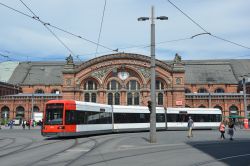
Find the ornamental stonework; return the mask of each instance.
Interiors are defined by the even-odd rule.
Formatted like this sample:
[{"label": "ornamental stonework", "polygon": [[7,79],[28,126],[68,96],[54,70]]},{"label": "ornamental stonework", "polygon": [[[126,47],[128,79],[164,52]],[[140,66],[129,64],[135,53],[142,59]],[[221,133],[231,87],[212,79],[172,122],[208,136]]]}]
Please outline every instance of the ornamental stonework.
[{"label": "ornamental stonework", "polygon": [[106,67],[107,68],[103,68],[99,70],[95,71],[92,73],[91,74],[92,77],[96,78],[101,80],[104,76],[106,76],[109,71],[110,70]]},{"label": "ornamental stonework", "polygon": [[145,78],[150,78],[150,69],[144,67],[136,66],[134,68],[141,73],[144,77]]}]

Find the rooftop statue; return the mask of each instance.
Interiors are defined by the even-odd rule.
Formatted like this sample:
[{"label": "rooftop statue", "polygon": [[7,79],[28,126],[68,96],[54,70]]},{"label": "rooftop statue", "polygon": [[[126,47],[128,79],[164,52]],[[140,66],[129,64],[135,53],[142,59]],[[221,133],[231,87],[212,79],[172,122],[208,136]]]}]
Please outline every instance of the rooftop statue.
[{"label": "rooftop statue", "polygon": [[174,60],[175,63],[180,63],[181,61],[181,56],[176,53]]},{"label": "rooftop statue", "polygon": [[71,54],[66,58],[67,64],[73,64],[74,62],[73,63],[73,58]]}]

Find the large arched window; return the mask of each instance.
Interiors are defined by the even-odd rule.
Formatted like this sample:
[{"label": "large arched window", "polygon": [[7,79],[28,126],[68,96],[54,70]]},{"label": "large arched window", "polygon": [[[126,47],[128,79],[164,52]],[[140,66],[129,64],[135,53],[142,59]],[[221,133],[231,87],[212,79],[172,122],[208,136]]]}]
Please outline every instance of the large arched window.
[{"label": "large arched window", "polygon": [[156,103],[158,106],[162,106],[163,104],[164,98],[164,94],[163,96],[164,92],[164,83],[160,80],[156,80]]},{"label": "large arched window", "polygon": [[158,93],[157,99],[158,105],[163,105],[163,94],[162,93]]},{"label": "large arched window", "polygon": [[162,81],[158,80],[156,80],[156,90],[164,90],[164,85]]},{"label": "large arched window", "polygon": [[9,113],[10,111],[8,107],[6,106],[5,106],[1,108],[1,118],[4,119],[8,119],[9,117]]},{"label": "large arched window", "polygon": [[204,88],[200,88],[198,91],[198,93],[208,93],[208,91]]},{"label": "large arched window", "polygon": [[127,84],[126,86],[127,90],[127,105],[139,105],[140,101],[140,85],[138,81],[134,80],[130,80]]},{"label": "large arched window", "polygon": [[191,93],[191,90],[187,88],[185,88],[185,93]]},{"label": "large arched window", "polygon": [[107,85],[107,90],[108,94],[107,99],[108,97],[108,104],[111,105],[120,105],[120,92],[121,86],[119,82],[115,80],[111,80]]},{"label": "large arched window", "polygon": [[217,108],[221,110],[222,111],[223,111],[221,106],[217,105],[213,108]]},{"label": "large arched window", "polygon": [[133,91],[134,90],[139,90],[140,88],[140,87],[139,83],[135,80],[130,80],[127,84],[127,90]]},{"label": "large arched window", "polygon": [[121,88],[121,86],[118,81],[114,80],[111,80],[107,85],[107,89],[110,90],[120,90]]},{"label": "large arched window", "polygon": [[36,92],[34,93],[39,94],[44,94],[44,90],[42,89],[38,89],[34,91]]},{"label": "large arched window", "polygon": [[25,117],[25,112],[23,107],[22,106],[18,106],[16,109],[16,118],[20,118],[18,119],[23,118]]},{"label": "large arched window", "polygon": [[87,102],[92,102],[96,103],[97,101],[97,86],[98,86],[96,82],[94,80],[88,79],[90,80],[86,80],[83,86],[84,92],[84,101]]},{"label": "large arched window", "polygon": [[198,107],[200,108],[206,108],[203,104]]},{"label": "large arched window", "polygon": [[224,93],[224,89],[220,88],[218,88],[213,92],[216,93]]},{"label": "large arched window", "polygon": [[232,115],[238,115],[238,107],[234,105],[233,105],[229,107],[229,114]]},{"label": "large arched window", "polygon": [[97,90],[97,85],[93,80],[89,80],[85,82],[87,83],[84,84],[84,90]]},{"label": "large arched window", "polygon": [[34,106],[33,108],[33,112],[39,112],[39,107],[38,106]]}]

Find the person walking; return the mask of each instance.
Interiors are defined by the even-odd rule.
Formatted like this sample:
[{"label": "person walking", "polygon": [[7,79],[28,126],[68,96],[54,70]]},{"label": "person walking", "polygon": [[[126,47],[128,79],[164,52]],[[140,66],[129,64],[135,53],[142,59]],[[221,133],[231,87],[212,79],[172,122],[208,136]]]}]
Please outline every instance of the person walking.
[{"label": "person walking", "polygon": [[224,140],[225,138],[224,134],[225,132],[225,124],[223,120],[220,124],[219,129],[219,130],[221,134],[220,138],[222,139],[220,140]]},{"label": "person walking", "polygon": [[193,137],[193,135],[192,130],[194,126],[194,122],[191,117],[192,116],[189,116],[188,125],[187,124],[188,130],[188,137],[187,135],[188,138]]},{"label": "person walking", "polygon": [[234,130],[236,130],[234,122],[231,118],[228,125],[228,133],[230,137],[230,140],[233,140]]},{"label": "person walking", "polygon": [[24,119],[22,122],[22,127],[24,131],[25,129],[25,127],[26,123]]}]

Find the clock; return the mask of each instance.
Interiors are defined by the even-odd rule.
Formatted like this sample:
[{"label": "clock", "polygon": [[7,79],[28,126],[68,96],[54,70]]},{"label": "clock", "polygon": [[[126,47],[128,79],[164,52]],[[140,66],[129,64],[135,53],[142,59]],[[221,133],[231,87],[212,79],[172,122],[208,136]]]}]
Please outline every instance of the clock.
[{"label": "clock", "polygon": [[126,80],[129,76],[129,73],[124,71],[118,73],[118,77],[122,80]]}]

